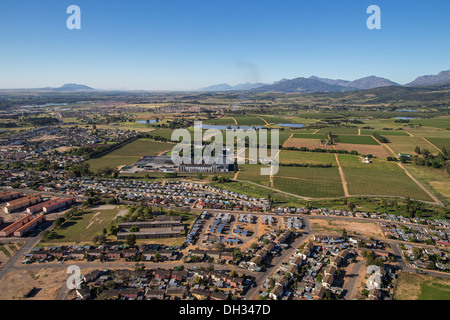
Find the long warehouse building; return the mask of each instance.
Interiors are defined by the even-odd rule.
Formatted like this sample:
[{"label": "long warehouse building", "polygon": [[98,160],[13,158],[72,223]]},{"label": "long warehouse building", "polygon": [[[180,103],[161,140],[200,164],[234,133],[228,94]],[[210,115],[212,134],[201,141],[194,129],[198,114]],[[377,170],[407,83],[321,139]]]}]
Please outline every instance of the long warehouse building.
[{"label": "long warehouse building", "polygon": [[27,208],[26,210],[28,214],[34,214],[34,213],[42,211],[44,207],[45,206],[53,204],[58,201],[62,199],[60,198],[56,198],[38,204]]},{"label": "long warehouse building", "polygon": [[18,229],[14,232],[14,236],[19,237],[21,237],[29,231],[36,227],[39,224],[43,223],[46,219],[44,215],[40,214],[41,215],[38,215],[32,220],[27,223]]},{"label": "long warehouse building", "polygon": [[33,195],[27,196],[13,201],[7,202],[7,204],[5,208],[4,209],[5,213],[10,213],[18,209],[24,208],[28,206],[36,204],[42,201],[41,194],[35,194]]},{"label": "long warehouse building", "polygon": [[43,210],[43,212],[47,214],[59,209],[70,205],[76,202],[76,198],[74,197],[70,197],[72,198],[62,199],[56,200],[51,203],[44,206],[42,210]]},{"label": "long warehouse building", "polygon": [[6,191],[4,192],[0,192],[0,202],[2,202],[12,200],[19,198],[23,196],[23,193],[21,192]]},{"label": "long warehouse building", "polygon": [[27,215],[22,218],[18,220],[12,224],[1,230],[0,231],[0,237],[7,237],[11,235],[17,230],[28,223],[29,222],[35,218],[31,215]]}]

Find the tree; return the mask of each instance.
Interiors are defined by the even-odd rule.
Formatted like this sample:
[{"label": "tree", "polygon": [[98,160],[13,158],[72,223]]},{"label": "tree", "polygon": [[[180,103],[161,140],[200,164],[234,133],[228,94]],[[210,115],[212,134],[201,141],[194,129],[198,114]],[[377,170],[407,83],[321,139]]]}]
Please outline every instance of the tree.
[{"label": "tree", "polygon": [[100,235],[94,236],[93,240],[94,244],[101,244],[106,243],[107,239],[105,235],[101,234],[103,235]]},{"label": "tree", "polygon": [[132,234],[128,234],[125,238],[125,241],[128,246],[133,247],[136,243],[136,235]]},{"label": "tree", "polygon": [[342,231],[342,235],[341,235],[344,240],[347,239],[348,233],[347,235],[347,230],[344,228]]},{"label": "tree", "polygon": [[421,150],[419,146],[416,146],[414,152],[417,154],[421,154]]}]

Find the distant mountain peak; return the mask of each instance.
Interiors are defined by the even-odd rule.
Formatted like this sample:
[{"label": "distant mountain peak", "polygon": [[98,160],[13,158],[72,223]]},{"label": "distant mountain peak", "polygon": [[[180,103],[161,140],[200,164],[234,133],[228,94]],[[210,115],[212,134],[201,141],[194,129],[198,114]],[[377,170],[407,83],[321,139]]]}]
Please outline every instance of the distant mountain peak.
[{"label": "distant mountain peak", "polygon": [[86,90],[95,90],[95,89],[85,85],[73,83],[68,83],[58,88],[55,88],[58,90],[65,91],[69,91]]},{"label": "distant mountain peak", "polygon": [[450,70],[445,70],[447,71],[442,71],[440,72],[436,75],[425,75],[417,77],[415,80],[405,85],[408,86],[422,86],[440,84],[450,82]]}]

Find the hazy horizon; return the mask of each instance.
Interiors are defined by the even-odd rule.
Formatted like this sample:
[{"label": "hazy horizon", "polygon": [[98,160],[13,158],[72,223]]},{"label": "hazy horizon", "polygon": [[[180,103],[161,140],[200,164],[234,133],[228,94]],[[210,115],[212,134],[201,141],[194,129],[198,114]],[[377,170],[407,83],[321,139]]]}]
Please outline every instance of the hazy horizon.
[{"label": "hazy horizon", "polygon": [[[61,86],[67,83],[82,84],[102,90],[190,91],[216,84],[272,83],[283,78],[289,79],[314,76],[325,78],[351,80],[373,75],[403,84],[413,81],[417,76],[433,74],[449,69],[450,44],[447,40],[450,29],[447,18],[450,2],[407,0],[392,1],[382,0],[375,1],[329,0],[317,2],[311,1],[230,1],[217,3],[203,0],[165,2],[137,0],[131,4],[120,1],[21,1],[3,1],[0,13],[1,38],[5,49],[0,52],[0,89],[29,89]],[[367,6],[377,4],[381,9],[381,30],[369,30],[366,26]],[[81,9],[81,30],[69,30],[66,25],[68,5],[77,4]]]}]

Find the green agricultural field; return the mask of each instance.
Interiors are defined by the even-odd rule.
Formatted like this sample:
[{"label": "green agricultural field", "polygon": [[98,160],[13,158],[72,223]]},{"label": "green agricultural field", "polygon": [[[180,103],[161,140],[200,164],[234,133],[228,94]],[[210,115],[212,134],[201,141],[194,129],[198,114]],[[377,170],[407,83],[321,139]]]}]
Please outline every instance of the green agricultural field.
[{"label": "green agricultural field", "polygon": [[314,164],[327,164],[331,163],[333,166],[337,166],[335,155],[330,153],[303,152],[298,151],[294,151],[282,150],[280,153],[280,163],[289,164],[293,163],[298,164],[303,164],[307,163]]},{"label": "green agricultural field", "polygon": [[432,154],[436,154],[439,152],[433,146],[420,137],[393,136],[389,136],[387,139],[389,140],[388,146],[392,148],[396,153],[403,153],[414,154],[415,147],[418,146],[422,149],[428,149]]},{"label": "green agricultural field", "polygon": [[370,136],[347,135],[346,135],[339,135],[335,137],[335,142],[338,143],[358,144],[367,145],[378,145],[378,142],[375,140]]},{"label": "green agricultural field", "polygon": [[225,118],[214,119],[206,121],[203,123],[210,125],[236,125],[234,120],[232,118],[228,117],[223,117]]},{"label": "green agricultural field", "polygon": [[238,125],[243,126],[265,126],[266,124],[264,121],[256,116],[252,115],[236,115],[232,117],[238,122]]},{"label": "green agricultural field", "polygon": [[410,120],[410,122],[416,125],[419,125],[429,127],[445,129],[450,128],[450,118],[435,118],[431,119],[418,119]]},{"label": "green agricultural field", "polygon": [[294,121],[288,118],[279,117],[273,116],[261,115],[263,116],[259,116],[269,123],[273,124],[294,123]]},{"label": "green agricultural field", "polygon": [[409,197],[416,200],[433,201],[404,171],[395,163],[375,158],[371,164],[362,163],[358,156],[346,155],[339,155],[339,161],[343,169],[344,175],[348,185],[348,190],[351,195],[377,195],[394,196]]},{"label": "green agricultural field", "polygon": [[405,166],[410,173],[442,200],[446,201],[450,204],[450,192],[449,177],[444,173],[443,169],[437,169],[430,167],[414,165],[415,164],[406,164]]},{"label": "green agricultural field", "polygon": [[344,196],[344,192],[338,169],[337,167],[324,168],[304,167],[283,167],[281,166],[276,176],[274,176],[274,188],[301,196],[317,198],[326,197],[337,197]]},{"label": "green agricultural field", "polygon": [[174,144],[170,143],[156,142],[150,139],[142,138],[129,143],[99,158],[90,159],[88,162],[90,166],[91,171],[95,171],[104,167],[116,167],[124,165],[131,165],[144,156],[149,155],[157,155],[162,152],[173,148]]},{"label": "green agricultural field", "polygon": [[450,138],[425,138],[437,147],[442,150],[444,148],[448,151],[446,152],[450,152]]},{"label": "green agricultural field", "polygon": [[325,134],[321,134],[317,133],[317,134],[308,133],[302,134],[304,133],[295,133],[293,137],[293,138],[308,139],[327,139],[327,135]]},{"label": "green agricultural field", "polygon": [[361,129],[361,135],[372,135],[375,133],[377,133],[382,136],[409,136],[405,131],[401,130],[379,130],[365,129]]},{"label": "green agricultural field", "polygon": [[358,134],[358,128],[356,127],[327,127],[319,130],[317,133],[326,134],[327,134],[331,131],[334,135],[343,134]]},{"label": "green agricultural field", "polygon": [[270,182],[270,177],[267,175],[261,175],[260,169],[266,167],[266,166],[254,164],[242,164],[244,165],[239,165],[239,169],[238,180],[241,180],[248,181],[264,185],[265,186],[269,186]]}]

